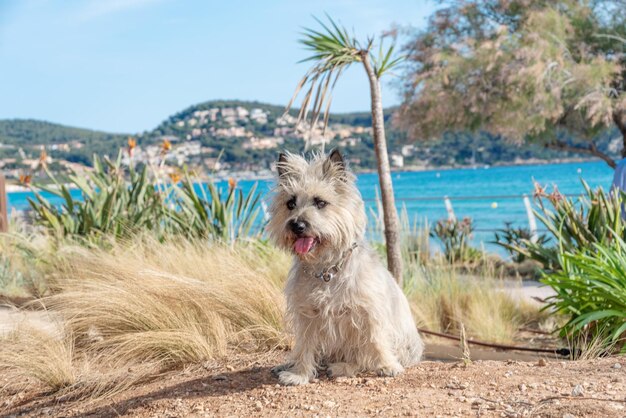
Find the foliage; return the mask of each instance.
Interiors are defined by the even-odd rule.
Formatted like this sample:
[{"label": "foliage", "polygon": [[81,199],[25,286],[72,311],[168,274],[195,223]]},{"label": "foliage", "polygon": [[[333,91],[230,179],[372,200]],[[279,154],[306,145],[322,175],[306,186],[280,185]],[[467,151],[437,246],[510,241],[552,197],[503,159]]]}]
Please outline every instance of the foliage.
[{"label": "foliage", "polygon": [[505,222],[505,227],[495,232],[495,239],[494,243],[503,247],[509,254],[514,262],[521,263],[527,259],[525,253],[512,249],[513,246],[519,246],[523,248],[528,243],[533,243],[544,248],[551,239],[545,234],[538,234],[535,241],[529,228],[521,227],[513,227],[511,222]]},{"label": "foliage", "polygon": [[51,250],[46,234],[29,224],[19,215],[14,213],[9,220],[9,232],[0,235],[0,295],[15,301],[18,305],[24,298],[39,297],[46,292],[46,284],[43,278],[46,274],[45,261]]},{"label": "foliage", "polygon": [[548,246],[540,242],[533,242],[529,239],[523,238],[516,242],[502,244],[505,248],[522,256],[530,258],[540,262],[546,270],[562,270],[560,252],[576,253],[580,252],[593,254],[595,245],[609,246],[615,242],[614,234],[623,238],[626,231],[624,220],[622,216],[622,208],[625,198],[623,193],[606,194],[601,187],[594,191],[583,181],[585,195],[577,199],[566,198],[556,190],[548,196],[539,185],[535,195],[540,209],[535,212],[537,217],[548,230],[555,244]]},{"label": "foliage", "polygon": [[462,263],[471,259],[475,252],[469,244],[469,240],[474,229],[471,218],[467,217],[460,221],[455,219],[443,219],[438,221],[431,232],[431,237],[437,237],[443,246],[445,256],[448,261],[452,263],[458,262]]},{"label": "foliage", "polygon": [[[354,63],[362,63],[367,72],[368,67],[372,67],[375,80],[370,80],[370,83],[375,83],[385,74],[402,62],[405,57],[395,55],[393,45],[387,48],[383,46],[383,38],[379,39],[378,54],[373,53],[374,37],[368,37],[365,43],[361,43],[344,27],[337,24],[328,14],[328,25],[316,18],[317,23],[321,26],[321,30],[305,29],[300,43],[312,54],[302,61],[311,61],[313,64],[297,85],[293,97],[287,106],[287,110],[291,109],[294,101],[303,88],[305,92],[302,104],[298,113],[298,123],[308,121],[309,128],[313,130],[317,128],[319,118],[323,115],[323,126],[324,132],[328,124],[332,99],[332,92],[341,74]],[[309,110],[311,114],[307,120]]]},{"label": "foliage", "polygon": [[[13,297],[18,297],[28,295],[27,289],[32,282],[29,269],[24,266],[25,262],[24,254],[19,251],[16,247],[5,242],[0,244],[0,273],[0,296]],[[3,237],[0,240],[6,241]]]},{"label": "foliage", "polygon": [[[428,28],[419,32],[407,46],[410,65],[406,71],[405,102],[398,121],[417,138],[438,138],[444,131],[485,130],[519,143],[527,139],[555,148],[594,155],[613,165],[612,157],[598,149],[594,137],[608,126],[616,125],[622,132],[626,144],[626,17],[623,1],[583,2],[572,0],[549,1],[541,0],[514,1],[504,0],[453,0],[431,17]],[[561,127],[578,139],[561,141],[556,134]]]},{"label": "foliage", "polygon": [[177,232],[190,237],[216,238],[228,242],[239,238],[243,238],[256,234],[258,226],[257,221],[260,209],[258,203],[260,198],[256,184],[245,194],[240,188],[230,187],[225,199],[213,182],[206,183],[206,190],[202,184],[196,185],[187,174],[180,187],[175,187],[176,197],[175,201],[178,209],[170,212],[170,216],[177,225]]},{"label": "foliage", "polygon": [[557,293],[550,299],[547,309],[555,309],[570,316],[570,320],[563,326],[563,333],[577,335],[591,329],[593,334],[597,334],[610,344],[617,344],[623,347],[626,340],[626,242],[617,234],[611,234],[611,241],[595,242],[590,245],[589,251],[581,250],[568,250],[562,247],[558,250],[562,270],[544,275],[542,282],[550,286]]},{"label": "foliage", "polygon": [[[194,183],[189,175],[185,175],[180,186],[174,183],[165,184],[157,174],[158,169],[154,168],[154,175],[150,174],[148,165],[136,170],[132,164],[126,170],[122,162],[122,151],[115,161],[94,157],[94,169],[85,176],[75,172],[69,177],[70,187],[49,173],[53,186],[38,186],[39,191],[35,188],[35,199],[28,199],[37,222],[58,236],[84,237],[91,239],[107,236],[122,238],[148,230],[161,239],[174,235],[216,239],[231,241],[257,232],[259,211],[258,204],[259,196],[254,186],[248,193],[231,186],[225,197],[211,181],[204,190],[204,185]],[[39,190],[46,191],[63,199],[62,208],[56,207]],[[80,190],[80,197],[72,193],[71,188]]]},{"label": "foliage", "polygon": [[[409,220],[409,215],[405,206],[400,213],[400,225],[403,232],[402,237],[402,252],[403,258],[412,264],[421,265],[425,265],[429,264],[431,258],[430,237],[430,227],[426,218],[419,224],[416,219],[412,224]],[[411,273],[407,270],[405,273],[405,280],[411,280],[407,275]],[[379,234],[381,237],[384,231],[381,229]]]},{"label": "foliage", "polygon": [[[50,174],[54,186],[38,186],[35,190],[35,199],[28,199],[34,213],[36,222],[60,236],[89,236],[95,234],[109,234],[120,237],[135,233],[141,230],[152,230],[158,235],[163,235],[165,225],[163,221],[168,212],[162,194],[148,179],[148,166],[137,171],[130,166],[129,173],[129,185],[126,180],[120,151],[117,160],[112,161],[105,157],[103,163],[98,156],[94,156],[94,170],[85,176],[75,172],[69,177],[70,187]],[[37,188],[57,196],[63,199],[62,208],[58,208],[42,195]],[[81,198],[70,193],[74,186],[81,192]]]}]

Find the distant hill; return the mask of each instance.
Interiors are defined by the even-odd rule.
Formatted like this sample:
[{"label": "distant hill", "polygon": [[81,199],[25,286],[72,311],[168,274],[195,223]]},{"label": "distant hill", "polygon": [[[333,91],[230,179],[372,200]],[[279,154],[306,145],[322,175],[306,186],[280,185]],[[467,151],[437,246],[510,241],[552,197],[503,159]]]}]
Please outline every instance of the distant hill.
[{"label": "distant hill", "polygon": [[[187,140],[199,140],[204,146],[224,150],[224,162],[238,165],[243,164],[266,167],[275,159],[278,147],[298,152],[303,149],[304,135],[294,130],[293,119],[283,120],[284,107],[256,102],[234,101],[210,101],[192,106],[170,117],[146,136],[150,141],[165,135]],[[534,145],[516,146],[488,133],[447,133],[439,141],[413,142],[407,140],[406,135],[393,127],[391,119],[394,109],[386,109],[387,135],[393,164],[407,168],[422,168],[426,167],[511,164],[527,162],[560,160],[570,158],[588,158],[588,156],[561,152]],[[331,140],[327,148],[342,147],[357,169],[371,169],[375,167],[372,138],[369,132],[372,116],[367,112],[330,114],[328,134]],[[609,141],[614,135],[608,131],[599,142],[599,148],[610,151]],[[252,143],[250,138],[281,138],[281,143]],[[297,111],[291,111],[291,117],[295,116]],[[257,117],[252,117],[255,110]]]},{"label": "distant hill", "polygon": [[[326,135],[322,138],[321,131],[295,129],[295,111],[283,116],[284,107],[257,102],[239,101],[208,101],[187,108],[169,117],[153,130],[132,136],[137,138],[139,146],[136,159],[147,161],[158,152],[158,146],[165,138],[173,144],[172,152],[168,156],[170,165],[186,164],[212,170],[217,169],[259,171],[267,170],[275,159],[279,150],[286,149],[296,152],[303,151],[305,142],[318,146],[322,140],[328,141],[327,148],[341,147],[356,169],[374,169],[375,162],[371,132],[371,117],[368,112],[362,112],[331,115]],[[537,146],[514,146],[490,134],[448,133],[440,141],[424,142],[409,142],[404,133],[394,129],[390,122],[393,109],[387,109],[385,113],[391,162],[396,168],[413,169],[444,166],[491,165],[553,160],[576,157],[587,157],[563,153]],[[57,163],[68,162],[89,165],[93,154],[115,155],[120,147],[126,146],[128,134],[115,134],[76,128],[34,120],[0,120],[0,160],[4,160],[4,169],[18,170],[23,161],[38,157],[42,144]],[[600,140],[600,149],[611,150],[612,133],[608,132]]]},{"label": "distant hill", "polygon": [[46,146],[48,152],[53,151],[57,157],[67,159],[72,162],[91,164],[91,157],[94,153],[99,154],[110,154],[112,149],[116,149],[126,142],[128,135],[110,133],[86,129],[71,127],[43,121],[28,119],[9,119],[0,121],[0,157],[20,157],[21,152],[27,157],[35,158],[39,153],[42,145]]},{"label": "distant hill", "polygon": [[122,137],[126,137],[126,135],[113,134],[105,132],[66,126],[54,123],[30,119],[9,119],[7,120],[0,120],[0,143],[9,144],[24,145],[63,143],[74,141],[90,142],[105,141]]}]

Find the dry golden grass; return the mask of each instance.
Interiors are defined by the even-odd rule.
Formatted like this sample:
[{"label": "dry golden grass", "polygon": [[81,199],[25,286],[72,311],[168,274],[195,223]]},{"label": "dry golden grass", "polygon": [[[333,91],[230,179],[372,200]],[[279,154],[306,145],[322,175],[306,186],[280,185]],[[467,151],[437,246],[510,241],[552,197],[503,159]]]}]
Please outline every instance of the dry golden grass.
[{"label": "dry golden grass", "polygon": [[504,283],[500,280],[482,276],[462,276],[449,267],[439,266],[435,268],[414,269],[411,281],[404,286],[413,310],[417,325],[433,331],[458,333],[460,324],[463,323],[470,337],[492,342],[509,343],[513,341],[520,327],[543,318],[545,314],[541,313],[537,305],[511,296],[510,292],[502,291]]},{"label": "dry golden grass", "polygon": [[[131,242],[113,245],[106,250],[86,248],[69,244],[61,246],[56,256],[49,261],[47,281],[52,294],[36,302],[62,319],[63,337],[54,337],[33,329],[18,329],[0,346],[0,371],[11,370],[11,381],[24,385],[36,378],[48,390],[64,389],[61,394],[66,399],[107,396],[168,369],[218,358],[232,352],[268,351],[289,345],[289,339],[283,330],[283,303],[282,289],[289,265],[288,256],[270,246],[257,242],[241,243],[232,247],[198,242],[160,243],[148,238],[137,238]],[[13,392],[16,386],[3,388]]]},{"label": "dry golden grass", "polygon": [[46,269],[45,263],[54,250],[53,243],[46,234],[39,231],[35,233],[22,219],[15,217],[10,217],[9,233],[0,233],[0,295],[12,297],[39,297],[44,295],[47,290],[46,283],[42,274]]},{"label": "dry golden grass", "polygon": [[[274,249],[256,244],[240,245],[233,247],[186,242],[162,244],[149,240],[139,240],[128,246],[118,246],[109,251],[84,249],[79,247],[64,248],[54,284],[56,294],[43,300],[45,304],[64,318],[66,327],[75,337],[78,348],[115,353],[115,358],[129,361],[138,359],[161,363],[167,366],[199,362],[226,354],[227,348],[236,346],[246,350],[265,350],[286,344],[282,323],[283,302],[282,285],[288,264],[279,262],[285,256]],[[284,266],[282,271],[273,264]]]},{"label": "dry golden grass", "polygon": [[58,390],[73,385],[77,380],[73,361],[74,349],[72,340],[32,328],[22,327],[0,339],[0,373],[7,384],[5,389],[16,390],[34,380],[51,390]]}]

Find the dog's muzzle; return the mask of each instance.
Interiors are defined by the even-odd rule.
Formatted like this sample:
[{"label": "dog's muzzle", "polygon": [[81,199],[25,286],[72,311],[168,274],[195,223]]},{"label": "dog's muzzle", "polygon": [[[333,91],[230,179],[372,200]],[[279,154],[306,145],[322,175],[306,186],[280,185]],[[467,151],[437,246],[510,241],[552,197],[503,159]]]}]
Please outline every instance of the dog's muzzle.
[{"label": "dog's muzzle", "polygon": [[305,221],[296,219],[289,222],[289,227],[290,229],[295,235],[300,236],[304,233],[305,233],[309,226],[309,224]]}]

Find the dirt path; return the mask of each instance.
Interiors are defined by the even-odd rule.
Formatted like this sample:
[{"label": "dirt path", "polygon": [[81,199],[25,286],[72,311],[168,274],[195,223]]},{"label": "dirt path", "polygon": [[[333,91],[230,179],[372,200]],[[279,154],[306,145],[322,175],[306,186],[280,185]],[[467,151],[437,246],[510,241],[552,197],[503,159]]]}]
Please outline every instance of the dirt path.
[{"label": "dirt path", "polygon": [[260,359],[234,358],[223,364],[207,364],[202,368],[167,375],[158,380],[108,399],[94,402],[61,403],[53,396],[27,400],[35,394],[17,396],[0,403],[0,416],[130,416],[145,417],[230,416],[398,416],[492,416],[517,417],[534,416],[567,418],[576,417],[626,417],[626,357],[575,362],[553,361],[476,361],[464,368],[458,363],[424,362],[395,379],[367,376],[356,378],[328,380],[324,375],[310,385],[301,387],[280,387],[268,370],[285,356],[281,353]]},{"label": "dirt path", "polygon": [[60,327],[51,314],[44,311],[22,310],[7,306],[0,305],[0,336],[6,335],[20,326],[25,326],[46,332],[52,335],[57,335],[60,331]]}]

